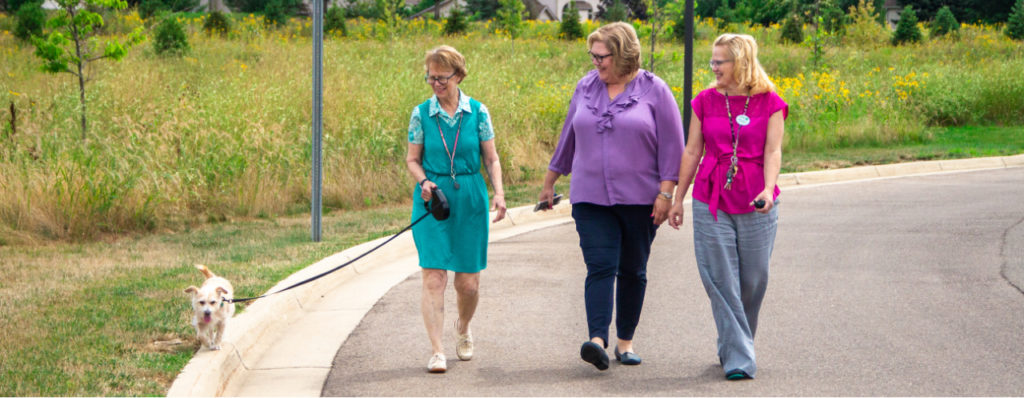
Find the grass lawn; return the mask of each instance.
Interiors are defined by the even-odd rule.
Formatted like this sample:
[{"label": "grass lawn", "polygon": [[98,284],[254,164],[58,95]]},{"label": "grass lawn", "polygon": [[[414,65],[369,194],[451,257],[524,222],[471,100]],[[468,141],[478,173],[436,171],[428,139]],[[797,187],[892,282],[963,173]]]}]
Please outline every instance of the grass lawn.
[{"label": "grass lawn", "polygon": [[[183,288],[201,282],[201,274],[192,267],[199,262],[232,280],[239,296],[259,295],[288,275],[331,254],[360,243],[396,232],[408,223],[410,202],[365,210],[327,212],[323,222],[323,243],[310,243],[309,219],[306,215],[292,218],[224,220],[181,232],[160,232],[146,235],[106,236],[93,243],[68,243],[37,241],[16,245],[0,245],[0,381],[0,396],[129,396],[162,395],[199,346],[189,324],[189,302]],[[853,148],[806,153],[790,152],[784,153],[784,172],[789,172],[916,160],[1006,155],[1024,153],[1024,127],[971,127],[930,130],[931,138],[924,144],[871,148]],[[506,186],[509,207],[533,203],[540,188],[539,181]],[[568,178],[561,178],[556,190],[568,193]]]}]

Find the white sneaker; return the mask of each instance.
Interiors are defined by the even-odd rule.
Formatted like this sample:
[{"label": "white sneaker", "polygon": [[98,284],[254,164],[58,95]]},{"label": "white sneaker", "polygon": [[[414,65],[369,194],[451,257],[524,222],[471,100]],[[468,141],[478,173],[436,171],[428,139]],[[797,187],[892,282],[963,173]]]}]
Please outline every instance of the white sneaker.
[{"label": "white sneaker", "polygon": [[433,355],[428,362],[427,368],[430,373],[445,373],[447,368],[446,367],[446,357],[442,354],[438,353]]},{"label": "white sneaker", "polygon": [[457,318],[455,325],[455,330],[457,337],[456,351],[459,359],[465,361],[471,360],[473,356],[474,345],[471,330],[467,329],[467,334],[463,335],[458,333],[459,320]]}]

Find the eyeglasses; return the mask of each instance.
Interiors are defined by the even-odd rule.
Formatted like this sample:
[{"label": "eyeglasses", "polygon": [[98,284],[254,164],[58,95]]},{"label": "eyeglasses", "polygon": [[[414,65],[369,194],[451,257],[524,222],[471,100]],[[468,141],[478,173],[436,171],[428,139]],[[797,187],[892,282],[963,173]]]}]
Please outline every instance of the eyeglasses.
[{"label": "eyeglasses", "polygon": [[722,61],[716,60],[710,60],[709,65],[713,70],[715,67],[719,67],[724,64],[733,62],[733,60],[720,60]]},{"label": "eyeglasses", "polygon": [[608,57],[612,56],[612,54],[600,55],[589,52],[587,53],[591,56],[592,60],[598,63],[602,63],[604,59],[608,58]]},{"label": "eyeglasses", "polygon": [[449,81],[452,78],[457,74],[454,71],[452,74],[446,77],[433,76],[425,75],[424,78],[427,84],[439,83],[442,85],[446,85]]}]

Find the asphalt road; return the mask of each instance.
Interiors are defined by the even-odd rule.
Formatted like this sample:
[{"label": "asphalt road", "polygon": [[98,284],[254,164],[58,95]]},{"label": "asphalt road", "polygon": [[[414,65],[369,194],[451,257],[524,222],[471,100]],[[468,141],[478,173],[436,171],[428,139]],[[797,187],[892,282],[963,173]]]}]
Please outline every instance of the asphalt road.
[{"label": "asphalt road", "polygon": [[449,367],[447,375],[427,374],[425,367],[431,353],[419,310],[420,278],[418,273],[396,286],[374,306],[338,352],[323,391],[324,396],[415,396],[826,395],[899,395],[903,396],[1024,395],[1024,293],[1004,277],[1004,268],[1019,263],[1024,254],[1024,168],[1005,169],[878,180],[785,190],[780,198],[780,221],[767,296],[762,310],[756,343],[759,370],[757,380],[725,382],[715,351],[715,332],[709,306],[695,267],[690,220],[678,232],[664,225],[658,232],[649,264],[647,300],[634,345],[644,364],[633,368],[614,364],[602,373],[579,359],[579,348],[587,333],[582,295],[585,270],[573,223],[537,231],[491,244],[489,268],[482,273],[481,300],[473,325],[477,356],[467,363],[456,360],[451,324],[455,316],[454,289],[447,292],[445,344]]}]

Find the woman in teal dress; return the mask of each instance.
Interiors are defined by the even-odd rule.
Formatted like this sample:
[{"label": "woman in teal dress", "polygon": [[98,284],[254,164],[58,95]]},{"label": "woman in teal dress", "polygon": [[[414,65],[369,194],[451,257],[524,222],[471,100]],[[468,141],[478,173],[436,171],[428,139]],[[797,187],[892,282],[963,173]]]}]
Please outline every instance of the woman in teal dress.
[{"label": "woman in teal dress", "polygon": [[462,360],[470,360],[473,355],[473,341],[469,326],[477,306],[480,271],[486,268],[488,233],[488,194],[485,181],[480,172],[482,158],[494,190],[494,209],[498,212],[493,222],[503,219],[506,212],[499,159],[495,146],[492,124],[486,106],[462,93],[457,86],[467,75],[465,58],[451,46],[441,46],[427,52],[425,59],[426,82],[433,90],[434,96],[413,109],[408,133],[409,141],[406,163],[411,176],[418,182],[414,192],[412,219],[419,219],[426,211],[422,202],[431,200],[433,187],[439,188],[447,197],[451,211],[448,219],[440,221],[428,216],[412,229],[422,271],[423,283],[421,309],[433,353],[428,363],[428,371],[435,373],[446,372],[446,359],[441,341],[444,324],[444,292],[447,285],[448,271],[453,271],[459,316],[455,321],[457,357]]}]

